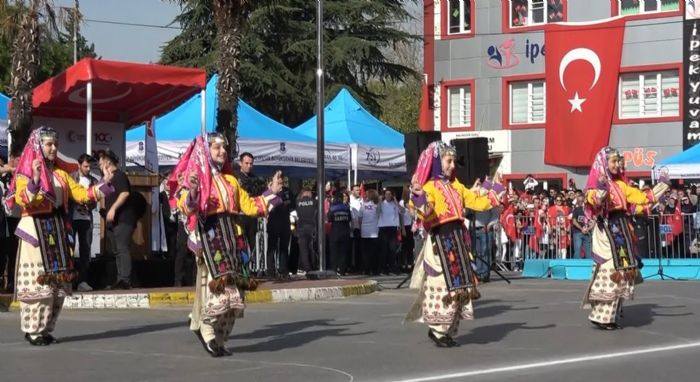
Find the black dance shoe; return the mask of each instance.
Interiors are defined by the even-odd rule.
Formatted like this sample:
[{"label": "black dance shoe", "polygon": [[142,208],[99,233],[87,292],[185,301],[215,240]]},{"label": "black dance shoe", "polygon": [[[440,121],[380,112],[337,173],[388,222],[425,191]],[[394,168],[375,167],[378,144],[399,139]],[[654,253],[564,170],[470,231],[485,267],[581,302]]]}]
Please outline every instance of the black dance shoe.
[{"label": "black dance shoe", "polygon": [[446,341],[449,345],[451,347],[459,347],[462,345],[457,342],[450,336],[446,336],[444,337]]},{"label": "black dance shoe", "polygon": [[452,347],[446,339],[448,337],[437,338],[437,337],[432,330],[429,330],[428,335],[429,338],[434,342],[437,347],[444,348]]},{"label": "black dance shoe", "polygon": [[206,342],[205,350],[213,357],[221,357],[222,355],[220,347],[216,344],[215,340],[212,340],[207,343]]},{"label": "black dance shoe", "polygon": [[201,334],[200,330],[194,330],[193,333],[197,338],[200,342],[206,352],[210,354],[213,357],[220,357],[222,354],[218,346],[216,345],[215,340],[212,340],[207,343],[203,338]]},{"label": "black dance shoe", "polygon": [[44,334],[46,335],[42,335],[42,336],[48,344],[57,344],[60,342],[55,337],[50,334]]},{"label": "black dance shoe", "polygon": [[50,345],[50,341],[45,338],[46,337],[40,336],[36,338],[33,338],[27,334],[24,338],[33,346],[46,346]]},{"label": "black dance shoe", "polygon": [[221,356],[232,356],[233,354],[232,352],[228,350],[225,346],[220,346],[219,345],[218,350]]},{"label": "black dance shoe", "polygon": [[620,329],[620,327],[615,323],[613,323],[605,324],[592,321],[590,322],[595,325],[598,329],[603,330],[610,331],[618,329]]}]

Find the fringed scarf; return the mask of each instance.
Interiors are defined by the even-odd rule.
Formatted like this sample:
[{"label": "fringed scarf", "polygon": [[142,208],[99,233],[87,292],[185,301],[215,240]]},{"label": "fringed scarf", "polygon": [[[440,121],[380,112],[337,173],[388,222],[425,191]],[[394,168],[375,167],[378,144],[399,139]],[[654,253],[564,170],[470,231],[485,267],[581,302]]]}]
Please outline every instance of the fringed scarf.
[{"label": "fringed scarf", "polygon": [[[199,220],[205,219],[211,199],[213,176],[220,173],[223,174],[233,175],[233,170],[229,159],[221,166],[216,165],[211,158],[209,147],[206,136],[200,136],[192,141],[168,178],[168,186],[170,198],[176,198],[177,192],[182,187],[189,189],[190,187],[189,182],[190,174],[195,174],[199,182],[199,188],[196,202],[199,208]],[[193,231],[196,227],[197,216],[191,216],[188,220],[188,230]],[[179,178],[182,178],[182,184],[180,184]]]}]

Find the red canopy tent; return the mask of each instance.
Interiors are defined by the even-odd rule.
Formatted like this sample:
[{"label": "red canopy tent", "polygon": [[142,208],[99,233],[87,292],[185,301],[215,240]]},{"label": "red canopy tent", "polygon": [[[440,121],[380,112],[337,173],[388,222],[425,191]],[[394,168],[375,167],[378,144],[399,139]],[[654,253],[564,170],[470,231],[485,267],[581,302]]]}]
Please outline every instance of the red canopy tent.
[{"label": "red canopy tent", "polygon": [[206,84],[206,72],[201,69],[184,68],[150,64],[141,64],[85,58],[67,69],[62,73],[49,79],[35,88],[33,92],[33,107],[35,116],[43,117],[86,120],[86,152],[91,153],[93,140],[92,121],[116,122],[124,125],[125,129],[147,121],[152,117],[164,114],[199,91],[204,92]]}]

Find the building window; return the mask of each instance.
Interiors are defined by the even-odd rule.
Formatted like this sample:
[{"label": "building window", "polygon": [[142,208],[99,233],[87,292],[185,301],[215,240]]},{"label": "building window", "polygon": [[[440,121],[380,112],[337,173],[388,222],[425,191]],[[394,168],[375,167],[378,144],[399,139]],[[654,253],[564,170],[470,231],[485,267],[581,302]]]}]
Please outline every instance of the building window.
[{"label": "building window", "polygon": [[470,33],[472,29],[471,21],[472,3],[470,0],[449,0],[447,13],[448,17],[448,34],[459,34]]},{"label": "building window", "polygon": [[527,124],[544,123],[546,112],[545,99],[546,93],[544,80],[536,80],[534,81],[515,81],[509,83],[510,103],[510,124]]},{"label": "building window", "polygon": [[448,128],[458,128],[471,127],[472,106],[472,89],[471,85],[462,85],[458,86],[451,86],[447,88],[448,104]]},{"label": "building window", "polygon": [[679,0],[618,0],[618,15],[635,15],[666,12],[676,12],[680,11],[680,5]]},{"label": "building window", "polygon": [[564,21],[565,17],[563,0],[509,0],[509,5],[510,15],[509,19],[510,27],[514,28],[541,25],[548,23]]},{"label": "building window", "polygon": [[681,93],[678,70],[661,71],[621,74],[619,84],[618,107],[619,119],[666,117],[675,117],[680,115],[680,97]]}]

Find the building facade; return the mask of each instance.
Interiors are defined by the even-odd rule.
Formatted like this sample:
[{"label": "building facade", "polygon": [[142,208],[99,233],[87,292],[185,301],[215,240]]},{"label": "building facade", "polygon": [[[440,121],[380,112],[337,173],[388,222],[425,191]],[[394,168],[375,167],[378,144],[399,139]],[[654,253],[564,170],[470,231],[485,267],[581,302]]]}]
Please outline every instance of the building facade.
[{"label": "building facade", "polygon": [[425,72],[429,84],[433,129],[441,131],[446,142],[454,138],[481,136],[489,138],[490,152],[498,169],[516,184],[529,173],[555,187],[565,187],[572,178],[580,188],[584,184],[588,169],[544,165],[544,146],[546,107],[544,25],[549,22],[593,22],[616,16],[626,17],[621,64],[616,103],[609,143],[623,152],[628,173],[634,178],[649,179],[651,168],[656,162],[682,150],[683,17],[684,1],[671,0],[438,0],[424,2]]}]

